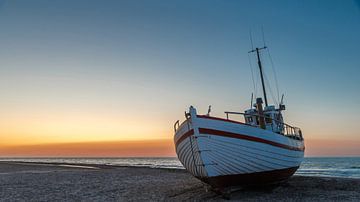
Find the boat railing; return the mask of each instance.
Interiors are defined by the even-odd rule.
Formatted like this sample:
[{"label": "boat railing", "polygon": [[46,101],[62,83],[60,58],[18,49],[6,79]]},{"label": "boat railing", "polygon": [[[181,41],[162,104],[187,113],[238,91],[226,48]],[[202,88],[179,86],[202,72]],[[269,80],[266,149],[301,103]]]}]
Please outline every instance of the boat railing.
[{"label": "boat railing", "polygon": [[[273,123],[272,125],[271,123],[271,128],[273,132],[276,132],[282,135],[296,139],[302,140],[303,139],[301,130],[297,127],[295,127],[280,121],[263,115],[257,114],[253,114],[238,112],[233,112],[225,111],[226,116],[229,121],[229,114],[242,115],[246,116],[247,115],[265,118],[265,119],[273,121],[277,123],[275,128]],[[246,124],[252,126],[254,126],[250,124]],[[259,125],[256,126],[259,127]]]},{"label": "boat railing", "polygon": [[179,120],[177,120],[174,124],[174,131],[176,132],[179,127],[180,127]]}]

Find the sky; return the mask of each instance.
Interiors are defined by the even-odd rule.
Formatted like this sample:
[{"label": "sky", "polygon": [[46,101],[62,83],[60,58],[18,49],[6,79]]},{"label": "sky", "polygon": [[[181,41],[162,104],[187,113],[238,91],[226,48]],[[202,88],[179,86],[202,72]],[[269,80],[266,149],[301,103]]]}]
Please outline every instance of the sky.
[{"label": "sky", "polygon": [[1,0],[0,8],[0,156],[176,156],[173,141],[173,122],[184,119],[184,112],[191,105],[195,106],[200,114],[207,112],[208,105],[212,105],[212,116],[224,116],[224,111],[243,111],[250,106],[251,93],[262,96],[254,55],[247,54],[252,47],[250,36],[251,32],[254,47],[269,46],[262,54],[263,64],[271,103],[277,103],[282,93],[286,104],[285,121],[301,128],[306,140],[306,156],[360,156],[360,135],[358,128],[360,117],[360,78],[360,56],[359,51],[360,37],[360,1],[311,0],[297,1],[277,0],[273,1],[217,0],[151,0],[108,1],[90,0],[59,0],[7,1]]}]

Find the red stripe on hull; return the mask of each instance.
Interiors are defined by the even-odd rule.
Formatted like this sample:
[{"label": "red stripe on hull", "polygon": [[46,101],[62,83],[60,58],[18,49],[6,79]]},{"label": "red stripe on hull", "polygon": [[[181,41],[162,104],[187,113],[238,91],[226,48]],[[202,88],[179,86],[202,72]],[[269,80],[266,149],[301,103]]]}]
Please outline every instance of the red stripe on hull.
[{"label": "red stripe on hull", "polygon": [[[299,151],[304,151],[305,148],[303,146],[302,148],[294,147],[286,145],[271,141],[256,137],[249,136],[240,134],[223,131],[210,129],[203,128],[199,128],[199,133],[204,134],[208,134],[226,137],[234,138],[239,139],[243,139],[251,141],[263,143],[282,148],[290,150]],[[192,129],[184,134],[175,142],[175,146],[177,147],[182,141],[194,134],[194,130]]]},{"label": "red stripe on hull", "polygon": [[204,128],[199,128],[199,133],[204,134],[208,134],[226,137],[234,138],[238,139],[242,139],[251,141],[263,143],[278,147],[290,150],[299,151],[304,151],[304,147],[300,148],[287,145],[260,138],[241,134],[224,131],[217,130]]},{"label": "red stripe on hull", "polygon": [[184,134],[176,141],[175,145],[177,148],[178,144],[179,144],[188,137],[192,136],[194,134],[194,130],[192,129],[188,131]]},{"label": "red stripe on hull", "polygon": [[268,171],[242,174],[228,175],[204,178],[199,178],[199,179],[208,184],[209,184],[214,187],[221,188],[229,187],[234,186],[243,186],[243,187],[247,186],[262,185],[271,184],[285,180],[292,176],[296,171],[299,167],[292,167],[290,168],[283,169]]}]

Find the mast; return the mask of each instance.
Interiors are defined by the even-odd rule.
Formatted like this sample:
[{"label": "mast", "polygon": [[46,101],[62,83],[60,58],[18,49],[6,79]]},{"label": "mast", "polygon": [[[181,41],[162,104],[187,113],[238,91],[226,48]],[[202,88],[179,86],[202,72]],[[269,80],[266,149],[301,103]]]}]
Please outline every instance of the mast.
[{"label": "mast", "polygon": [[265,46],[263,47],[254,49],[248,52],[250,53],[255,52],[257,53],[258,65],[260,70],[260,74],[262,85],[263,92],[264,96],[265,104],[266,108],[268,105],[266,91],[263,75],[262,67],[262,63],[261,63],[259,51],[268,48]]}]

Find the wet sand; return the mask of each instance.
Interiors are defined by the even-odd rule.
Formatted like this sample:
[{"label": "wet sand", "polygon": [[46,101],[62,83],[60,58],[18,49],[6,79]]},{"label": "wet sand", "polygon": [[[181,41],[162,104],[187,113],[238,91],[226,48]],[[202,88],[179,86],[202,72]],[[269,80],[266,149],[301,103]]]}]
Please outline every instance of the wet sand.
[{"label": "wet sand", "polygon": [[[150,201],[227,201],[220,195],[208,190],[208,187],[193,177],[184,170],[162,169],[105,166],[89,165],[70,165],[35,163],[5,162],[0,162],[0,201]],[[316,201],[360,201],[360,179],[293,176],[290,180],[277,187],[241,190],[234,192],[230,194],[230,201]]]}]

